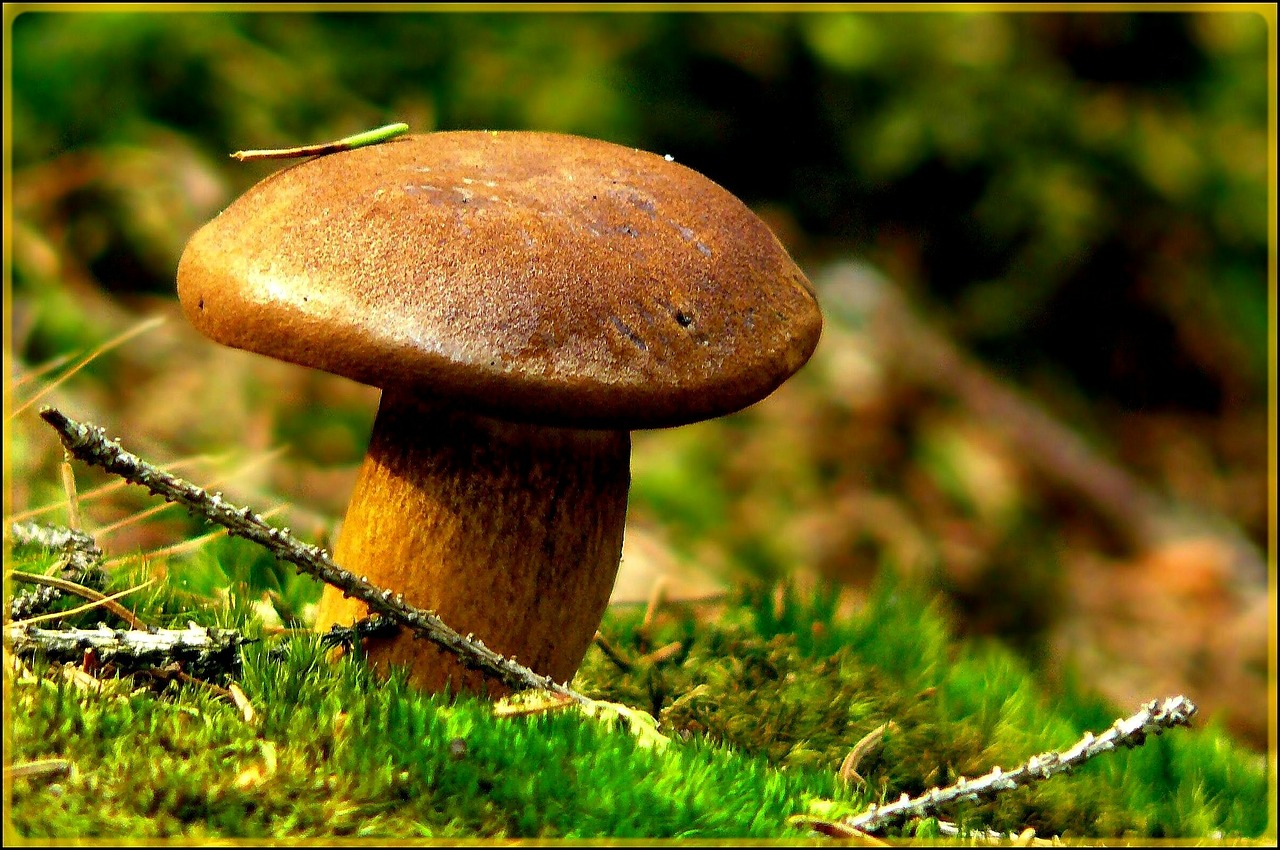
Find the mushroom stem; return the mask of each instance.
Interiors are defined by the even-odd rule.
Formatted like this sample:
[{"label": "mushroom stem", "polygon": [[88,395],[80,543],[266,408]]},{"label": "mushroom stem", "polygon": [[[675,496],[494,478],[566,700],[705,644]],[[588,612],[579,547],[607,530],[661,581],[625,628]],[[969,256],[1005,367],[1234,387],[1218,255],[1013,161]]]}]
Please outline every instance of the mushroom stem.
[{"label": "mushroom stem", "polygon": [[[583,430],[511,423],[427,406],[389,389],[383,395],[370,443],[335,550],[336,562],[380,587],[403,593],[409,603],[431,610],[458,632],[472,633],[492,649],[560,682],[573,678],[606,609],[619,563],[629,486],[630,432]],[[411,682],[427,690],[504,692],[503,688],[443,650],[402,632],[398,637],[366,640],[369,661],[380,670],[391,664],[408,666]],[[322,631],[335,623],[347,625],[366,615],[366,605],[326,586],[315,626]]]}]

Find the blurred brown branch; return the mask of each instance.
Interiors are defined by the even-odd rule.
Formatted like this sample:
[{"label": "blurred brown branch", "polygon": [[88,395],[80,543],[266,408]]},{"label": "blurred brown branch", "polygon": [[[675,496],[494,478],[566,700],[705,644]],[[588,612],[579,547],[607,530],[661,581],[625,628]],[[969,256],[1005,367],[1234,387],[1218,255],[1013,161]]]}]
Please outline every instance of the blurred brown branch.
[{"label": "blurred brown branch", "polygon": [[1021,452],[1026,462],[1082,499],[1129,545],[1140,551],[1192,536],[1211,536],[1230,548],[1233,576],[1240,591],[1258,590],[1266,587],[1267,563],[1263,552],[1226,518],[1165,497],[1088,445],[1073,429],[1046,413],[1040,405],[990,372],[922,318],[894,285],[863,264],[849,263],[832,266],[820,282],[825,310],[872,330],[878,345],[896,369],[917,384],[959,401],[973,416],[998,428]]}]

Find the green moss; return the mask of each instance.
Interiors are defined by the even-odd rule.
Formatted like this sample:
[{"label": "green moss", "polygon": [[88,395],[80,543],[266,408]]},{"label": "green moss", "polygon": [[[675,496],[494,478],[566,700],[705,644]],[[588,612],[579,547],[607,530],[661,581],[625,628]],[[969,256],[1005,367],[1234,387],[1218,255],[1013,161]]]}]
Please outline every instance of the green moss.
[{"label": "green moss", "polygon": [[703,745],[653,750],[640,748],[630,736],[570,712],[520,719],[495,719],[488,704],[468,698],[453,703],[411,692],[399,678],[380,684],[357,662],[328,663],[314,638],[295,639],[285,661],[271,661],[262,645],[247,649],[242,686],[263,718],[256,727],[245,723],[234,708],[190,688],[171,687],[160,693],[89,695],[62,683],[20,683],[15,686],[13,760],[60,756],[77,765],[74,775],[53,785],[18,779],[13,788],[12,824],[20,834],[32,837],[132,836],[167,837],[359,836],[364,835],[578,837],[623,836],[771,836],[789,833],[785,818],[799,809],[805,796],[832,792],[829,778],[781,775],[762,760]]},{"label": "green moss", "polygon": [[[882,723],[897,724],[857,767],[866,784],[857,790],[874,798],[892,799],[988,772],[994,765],[1010,768],[1043,751],[1070,747],[1087,731],[1100,731],[1138,706],[1107,707],[1096,699],[1066,691],[1048,692],[1020,657],[994,644],[963,644],[950,639],[944,618],[915,592],[884,581],[859,616],[837,621],[831,592],[820,589],[807,601],[787,592],[776,607],[770,595],[758,592],[713,623],[677,620],[650,636],[639,631],[637,615],[616,617],[610,624],[613,642],[637,655],[672,639],[684,642],[681,655],[658,667],[641,665],[626,674],[601,656],[591,656],[578,680],[587,690],[617,701],[646,706],[661,719],[661,731],[683,738],[701,738],[765,759],[779,768],[834,773],[855,743]],[[1162,736],[1143,747],[1094,760],[1072,775],[1006,794],[991,804],[962,806],[944,814],[948,819],[986,828],[1080,837],[1259,835],[1267,828],[1265,808],[1267,777],[1260,760],[1233,746],[1220,729],[1208,728]]]},{"label": "green moss", "polygon": [[[593,649],[575,684],[590,695],[652,711],[673,743],[652,749],[624,731],[571,710],[497,719],[486,702],[415,694],[398,675],[381,682],[355,659],[331,664],[315,637],[266,638],[245,647],[239,682],[260,716],[252,725],[210,692],[174,682],[152,688],[117,681],[93,695],[54,678],[12,680],[10,760],[60,757],[76,766],[66,778],[14,780],[10,816],[15,832],[26,837],[179,837],[186,841],[231,837],[537,837],[802,838],[787,818],[831,802],[842,812],[1019,761],[1034,753],[1071,744],[1085,728],[1101,729],[1119,714],[1077,695],[1044,693],[1024,664],[1000,648],[967,646],[950,641],[945,620],[912,590],[884,583],[857,617],[837,618],[833,592],[771,594],[758,587],[708,621],[674,605],[646,632],[636,611],[612,611],[603,628],[617,645],[634,657],[679,640],[680,650],[657,664],[638,661],[627,673]],[[943,812],[944,818],[976,827],[1079,836],[1258,836],[1265,830],[1266,772],[1210,727],[1166,736],[1139,750],[1095,760],[1074,775],[1004,795],[995,803]],[[183,583],[128,598],[142,616],[161,625],[190,618],[262,635],[246,591],[217,601],[191,593],[232,568],[195,557]],[[856,767],[866,782],[846,789],[834,775],[852,745],[890,719],[896,724]],[[249,570],[238,586],[258,587]],[[918,825],[903,824],[892,832],[909,835]],[[118,576],[122,588],[138,577]]]}]

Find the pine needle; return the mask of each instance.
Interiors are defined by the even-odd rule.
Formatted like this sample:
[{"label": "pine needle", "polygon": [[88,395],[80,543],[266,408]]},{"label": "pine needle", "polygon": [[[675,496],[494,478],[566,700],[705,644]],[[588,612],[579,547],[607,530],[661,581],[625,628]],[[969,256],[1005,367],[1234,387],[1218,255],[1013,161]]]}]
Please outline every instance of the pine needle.
[{"label": "pine needle", "polygon": [[60,475],[67,501],[67,519],[68,527],[73,531],[82,531],[82,525],[80,508],[75,479],[73,470],[69,461],[69,455],[64,452],[64,458],[60,466]]},{"label": "pine needle", "polygon": [[23,374],[16,376],[10,381],[9,389],[14,390],[30,381],[35,380],[55,370],[70,360],[75,356],[76,352],[67,352],[29,370]]},{"label": "pine needle", "polygon": [[[8,577],[15,581],[49,586],[100,604],[130,624],[132,628],[139,630],[147,630],[148,626],[142,621],[114,600],[97,591],[58,577],[29,573],[15,570],[8,573]],[[24,624],[35,620],[17,621]]]},{"label": "pine needle", "polygon": [[155,316],[136,325],[99,346],[83,358],[75,365],[23,403],[19,405],[7,416],[5,422],[10,421],[33,405],[95,359],[105,353],[142,333],[153,329],[166,321],[165,316]]},{"label": "pine needle", "polygon": [[25,620],[21,621],[24,626],[33,625],[37,623],[66,618],[98,608],[105,607],[105,603],[113,601],[141,590],[155,583],[156,579],[151,579],[139,585],[78,607],[64,611],[54,612]]}]

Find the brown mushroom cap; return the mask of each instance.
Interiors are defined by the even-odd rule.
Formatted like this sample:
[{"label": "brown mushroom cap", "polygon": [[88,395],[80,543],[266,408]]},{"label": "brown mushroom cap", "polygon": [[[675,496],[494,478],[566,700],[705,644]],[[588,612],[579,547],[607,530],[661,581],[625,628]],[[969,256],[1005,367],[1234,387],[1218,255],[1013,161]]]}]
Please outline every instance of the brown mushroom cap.
[{"label": "brown mushroom cap", "polygon": [[301,162],[260,182],[192,237],[178,267],[178,289],[187,317],[206,335],[222,343],[339,374],[378,387],[407,390],[496,418],[589,428],[638,428],[676,425],[733,412],[764,397],[808,360],[820,335],[821,319],[812,287],[764,223],[735,197],[702,175],[658,155],[582,137],[529,132],[445,132],[407,137]]}]

